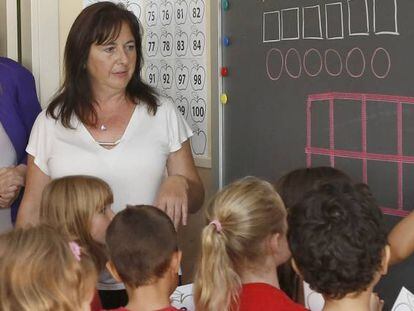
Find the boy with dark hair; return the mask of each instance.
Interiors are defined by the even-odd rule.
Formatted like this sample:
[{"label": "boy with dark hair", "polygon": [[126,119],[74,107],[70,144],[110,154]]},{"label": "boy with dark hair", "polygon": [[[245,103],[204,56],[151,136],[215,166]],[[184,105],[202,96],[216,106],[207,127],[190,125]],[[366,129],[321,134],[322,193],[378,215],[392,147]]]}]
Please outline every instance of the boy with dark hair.
[{"label": "boy with dark hair", "polygon": [[106,242],[109,253],[109,261],[106,266],[116,280],[123,281],[127,290],[129,301],[125,308],[120,308],[115,310],[141,311],[152,310],[178,310],[171,306],[169,298],[177,286],[179,269],[181,257],[181,253],[178,249],[177,240],[177,235],[172,222],[166,214],[154,206],[139,205],[141,206],[130,206],[116,215],[108,228],[106,235]]},{"label": "boy with dark hair", "polygon": [[372,307],[373,297],[373,288],[382,275],[386,274],[390,253],[382,214],[367,185],[353,185],[348,182],[322,184],[318,189],[310,192],[299,202],[290,208],[288,219],[289,226],[288,237],[293,259],[294,268],[314,290],[322,294],[325,299],[324,311],[335,310],[366,310],[381,309],[380,303]]}]

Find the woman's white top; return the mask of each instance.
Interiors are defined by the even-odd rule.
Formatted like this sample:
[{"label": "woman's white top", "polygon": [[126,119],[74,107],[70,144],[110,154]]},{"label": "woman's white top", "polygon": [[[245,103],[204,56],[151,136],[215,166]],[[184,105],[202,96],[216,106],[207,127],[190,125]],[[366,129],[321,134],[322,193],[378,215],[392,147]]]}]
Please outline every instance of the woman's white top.
[{"label": "woman's white top", "polygon": [[15,166],[17,163],[17,155],[14,147],[3,126],[0,121],[0,168],[4,167]]},{"label": "woman's white top", "polygon": [[61,123],[46,115],[45,110],[39,115],[33,127],[26,151],[34,157],[35,164],[47,175],[53,179],[69,175],[90,175],[98,177],[106,181],[112,188],[114,195],[113,211],[118,212],[125,208],[127,204],[153,204],[160,185],[165,175],[166,162],[169,154],[180,149],[183,143],[192,135],[192,131],[174,105],[168,100],[163,98],[155,116],[148,113],[146,105],[138,105],[135,109],[124,133],[118,145],[111,149],[105,149],[96,142],[84,125],[74,116],[72,124],[76,129],[70,129],[63,127]]},{"label": "woman's white top", "polygon": [[[61,123],[46,115],[45,110],[40,113],[34,124],[26,151],[34,157],[34,163],[47,175],[53,179],[70,175],[89,175],[98,177],[106,181],[112,189],[114,196],[114,203],[112,208],[115,213],[125,208],[127,204],[153,204],[160,186],[165,176],[166,162],[169,154],[180,149],[182,145],[193,133],[182,116],[176,109],[172,102],[164,98],[160,98],[157,112],[155,116],[149,113],[146,105],[137,105],[120,142],[113,149],[106,149],[99,145],[75,115],[72,119],[73,130],[63,127]],[[118,283],[107,273],[102,273],[97,288],[103,290],[116,290],[125,288],[122,283]]]}]

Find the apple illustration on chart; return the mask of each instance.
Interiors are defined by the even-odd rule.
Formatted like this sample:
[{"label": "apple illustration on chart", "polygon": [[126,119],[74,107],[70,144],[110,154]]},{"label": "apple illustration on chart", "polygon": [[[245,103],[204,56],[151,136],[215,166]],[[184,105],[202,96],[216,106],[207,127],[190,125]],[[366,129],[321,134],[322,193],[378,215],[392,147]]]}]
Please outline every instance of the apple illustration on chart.
[{"label": "apple illustration on chart", "polygon": [[175,83],[178,90],[183,90],[187,89],[188,85],[189,77],[189,71],[188,67],[184,66],[181,62],[179,62],[175,70]]},{"label": "apple illustration on chart", "polygon": [[147,65],[146,69],[146,73],[145,77],[148,84],[153,87],[155,88],[158,86],[159,76],[159,71],[157,66],[156,66],[152,63],[151,63]]},{"label": "apple illustration on chart", "polygon": [[196,30],[195,30],[191,33],[190,38],[190,49],[193,56],[199,56],[203,55],[205,46],[205,36],[203,32]]},{"label": "apple illustration on chart", "polygon": [[188,99],[182,95],[180,93],[175,101],[175,104],[178,110],[182,115],[187,120],[189,107]]},{"label": "apple illustration on chart", "polygon": [[206,103],[204,99],[198,96],[197,96],[191,100],[190,105],[190,112],[192,120],[197,123],[200,123],[204,121],[206,113]]},{"label": "apple illustration on chart", "polygon": [[146,6],[146,11],[145,9],[146,14],[145,19],[148,26],[153,26],[157,25],[158,19],[158,8],[156,3],[152,1]]},{"label": "apple illustration on chart", "polygon": [[204,88],[205,78],[206,72],[205,74],[205,69],[201,66],[197,64],[195,64],[192,68],[190,73],[191,85],[194,91],[195,90],[201,90]]},{"label": "apple illustration on chart", "polygon": [[164,90],[169,89],[171,89],[173,81],[173,70],[171,66],[165,63],[161,68],[160,71],[160,75],[161,85]]},{"label": "apple illustration on chart", "polygon": [[140,8],[139,4],[132,2],[128,2],[127,5],[126,4],[128,10],[134,13],[135,17],[136,15],[138,19],[141,20],[141,6]]},{"label": "apple illustration on chart", "polygon": [[205,5],[203,0],[191,0],[189,6],[189,14],[191,22],[195,24],[199,24],[203,21],[205,8]]},{"label": "apple illustration on chart", "polygon": [[160,96],[165,98],[169,100],[172,104],[174,104],[174,100],[169,94],[166,90],[159,90],[158,92]]},{"label": "apple illustration on chart", "polygon": [[146,37],[146,53],[148,57],[155,57],[157,54],[159,46],[159,41],[158,36],[155,32],[151,31],[150,30],[148,34]]},{"label": "apple illustration on chart", "polygon": [[161,47],[161,55],[165,57],[170,56],[172,55],[173,47],[173,38],[172,34],[163,29],[161,32],[160,41]]},{"label": "apple illustration on chart", "polygon": [[178,57],[182,57],[186,55],[187,54],[188,42],[188,35],[183,31],[179,28],[178,28],[175,35],[175,46],[176,54]]},{"label": "apple illustration on chart", "polygon": [[187,0],[178,0],[175,2],[175,6],[174,10],[175,14],[174,13],[176,23],[179,25],[185,24],[187,20],[187,17],[188,5],[186,1]]},{"label": "apple illustration on chart", "polygon": [[173,7],[172,3],[166,0],[163,0],[160,5],[159,8],[159,15],[161,20],[161,24],[165,26],[170,25],[172,20],[173,11]]},{"label": "apple illustration on chart", "polygon": [[194,131],[193,135],[190,140],[193,153],[196,155],[203,155],[205,152],[206,148],[207,138],[205,133],[203,130],[197,129],[198,130]]}]

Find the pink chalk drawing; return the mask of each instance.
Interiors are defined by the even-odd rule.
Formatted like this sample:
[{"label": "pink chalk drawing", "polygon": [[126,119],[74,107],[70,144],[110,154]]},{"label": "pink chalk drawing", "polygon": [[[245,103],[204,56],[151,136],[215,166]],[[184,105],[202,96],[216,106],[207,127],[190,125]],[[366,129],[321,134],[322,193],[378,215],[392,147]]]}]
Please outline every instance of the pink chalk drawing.
[{"label": "pink chalk drawing", "polygon": [[[390,71],[391,67],[391,60],[389,52],[385,49],[381,47],[378,47],[374,52],[371,59],[371,70],[372,72],[375,76],[376,77],[380,79],[383,79],[387,77]],[[385,54],[387,61],[387,67],[386,71],[382,74],[377,73],[375,69],[374,68],[374,62],[375,58],[380,51],[381,51]]]},{"label": "pink chalk drawing", "polygon": [[[325,52],[324,57],[325,69],[327,73],[331,76],[336,77],[340,75],[342,73],[343,67],[342,59],[338,51],[334,49],[327,49]],[[340,68],[337,73],[332,72],[329,68],[328,70],[328,60],[327,62],[328,53],[332,53],[337,56],[338,60],[339,60]]]},{"label": "pink chalk drawing", "polygon": [[[303,66],[304,70],[310,77],[314,77],[319,75],[322,70],[323,66],[323,63],[321,54],[318,50],[314,48],[311,48],[305,52],[303,59]],[[307,57],[311,52],[315,52],[319,59],[320,65],[319,69],[314,73],[312,73],[308,70],[307,65],[307,61],[306,63]]]},{"label": "pink chalk drawing", "polygon": [[[338,77],[343,73],[348,75],[353,78],[360,78],[371,69],[371,73],[378,79],[384,79],[389,75],[391,68],[391,58],[390,54],[385,48],[381,47],[376,48],[372,54],[365,55],[362,49],[358,47],[354,47],[347,52],[344,60],[339,52],[335,49],[329,48],[324,51],[323,58],[321,52],[313,47],[306,50],[302,57],[300,52],[294,48],[288,49],[286,53],[282,50],[275,48],[270,49],[266,54],[266,68],[268,79],[275,81],[280,79],[284,70],[290,78],[296,79],[300,78],[302,74],[302,69],[310,77],[317,77],[324,69],[329,76],[334,77]],[[310,62],[308,59],[314,53],[319,59],[319,66],[315,72],[310,72],[309,67]],[[297,61],[297,72],[295,73],[291,68]],[[378,68],[378,64],[386,64],[384,69]],[[356,58],[360,58],[360,64],[356,63]],[[355,63],[361,67],[356,69]],[[384,57],[384,60],[381,56],[381,53]]]},{"label": "pink chalk drawing", "polygon": [[[301,75],[302,69],[302,65],[301,58],[300,54],[297,49],[293,48],[290,48],[287,52],[285,56],[285,69],[287,74],[292,78],[296,79],[300,77]],[[296,54],[298,62],[299,68],[298,73],[296,74],[291,73],[291,72],[288,68],[288,58],[291,53],[292,53]]]},{"label": "pink chalk drawing", "polygon": [[[266,64],[267,74],[269,78],[270,79],[274,81],[279,79],[281,76],[283,71],[284,63],[284,59],[283,54],[280,50],[276,48],[272,48],[267,52],[266,59]],[[269,59],[273,52],[279,53],[280,57],[281,64],[279,73],[277,75],[273,75],[270,68],[269,67]]]},{"label": "pink chalk drawing", "polygon": [[[354,78],[359,78],[363,75],[365,71],[366,63],[365,57],[363,52],[360,48],[356,47],[355,47],[348,52],[346,59],[346,69],[349,75]],[[362,68],[360,72],[361,73],[353,73],[349,68],[349,60],[351,56],[355,51],[358,51],[360,53],[362,62]]]},{"label": "pink chalk drawing", "polygon": [[[388,162],[397,164],[397,207],[390,207],[382,206],[382,209],[385,214],[403,217],[408,215],[409,211],[403,209],[403,200],[404,196],[403,189],[403,164],[414,164],[414,156],[408,156],[403,154],[403,104],[414,105],[414,97],[397,96],[376,94],[331,92],[329,93],[312,94],[307,97],[306,112],[306,118],[307,122],[306,129],[306,145],[305,150],[307,167],[312,166],[312,155],[319,155],[329,156],[331,166],[335,167],[335,158],[342,158],[357,159],[362,161],[362,176],[364,184],[368,182],[367,161]],[[367,152],[367,101],[384,102],[396,105],[397,141],[397,154],[387,154]],[[351,100],[360,102],[361,106],[361,151],[335,149],[335,133],[334,118],[335,100]],[[319,103],[313,103],[316,101],[329,101],[329,148],[316,147],[312,146],[312,106]]]}]

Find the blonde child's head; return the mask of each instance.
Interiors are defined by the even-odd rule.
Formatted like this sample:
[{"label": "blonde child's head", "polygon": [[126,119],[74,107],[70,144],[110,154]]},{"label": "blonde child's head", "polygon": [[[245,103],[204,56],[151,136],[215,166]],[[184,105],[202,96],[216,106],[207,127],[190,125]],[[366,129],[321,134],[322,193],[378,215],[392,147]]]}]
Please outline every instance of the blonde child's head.
[{"label": "blonde child's head", "polygon": [[31,310],[42,311],[63,310],[61,311],[87,310],[91,301],[97,277],[96,269],[91,258],[62,234],[57,230],[45,224],[34,227],[16,229],[0,236],[0,309],[4,311],[27,311]]},{"label": "blonde child's head", "polygon": [[113,202],[113,195],[111,189],[107,183],[98,178],[90,176],[69,176],[52,180],[45,188],[42,197],[40,211],[40,221],[48,224],[57,228],[72,239],[78,241],[81,246],[86,248],[91,255],[98,269],[103,269],[106,260],[104,242],[106,229],[113,216],[110,206]]},{"label": "blonde child's head", "polygon": [[208,207],[207,216],[208,225],[202,231],[202,245],[201,256],[195,281],[195,300],[197,307],[201,310],[227,310],[237,302],[241,284],[240,274],[244,270],[256,271],[264,262],[268,250],[266,241],[273,237],[278,238],[280,247],[276,255],[278,264],[287,260],[290,254],[287,246],[285,233],[287,229],[285,208],[283,202],[272,186],[267,182],[254,177],[246,177],[227,186],[215,196]]}]

